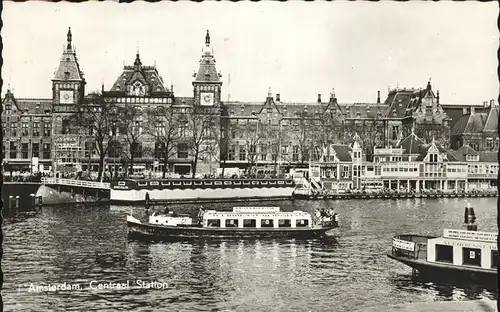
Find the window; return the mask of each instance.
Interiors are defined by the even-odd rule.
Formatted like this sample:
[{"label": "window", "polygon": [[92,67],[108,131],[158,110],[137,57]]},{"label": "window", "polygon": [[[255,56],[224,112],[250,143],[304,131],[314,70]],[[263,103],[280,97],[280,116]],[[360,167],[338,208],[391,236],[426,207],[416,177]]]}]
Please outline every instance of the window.
[{"label": "window", "polygon": [[33,124],[33,128],[32,133],[33,131],[33,137],[37,137],[40,136],[40,123],[38,122],[34,122]]},{"label": "window", "polygon": [[239,160],[241,161],[245,161],[246,159],[246,150],[244,146],[239,146]]},{"label": "window", "polygon": [[309,220],[305,219],[299,219],[297,220],[296,221],[296,227],[307,227],[309,224]]},{"label": "window", "polygon": [[11,125],[11,137],[16,137],[17,135],[17,130],[18,126],[16,122],[12,122]]},{"label": "window", "polygon": [[71,130],[70,127],[70,120],[68,119],[63,119],[62,122],[62,134],[69,134]]},{"label": "window", "polygon": [[188,145],[185,143],[179,143],[177,146],[177,158],[188,158]]},{"label": "window", "polygon": [[440,262],[444,262],[453,263],[453,246],[443,245],[436,244],[436,261]]},{"label": "window", "polygon": [[254,219],[247,219],[243,220],[243,227],[256,227],[256,220]]},{"label": "window", "polygon": [[27,143],[22,143],[21,146],[21,158],[24,159],[28,159],[29,153],[29,144]]},{"label": "window", "polygon": [[278,223],[278,226],[281,227],[291,227],[291,220],[289,219],[280,219]]},{"label": "window", "polygon": [[12,142],[11,140],[10,145],[10,151],[9,156],[12,160],[13,159],[17,158],[17,151],[18,145],[17,147],[17,142]]},{"label": "window", "polygon": [[392,129],[392,140],[396,140],[398,139],[399,127],[400,126],[393,126]]},{"label": "window", "polygon": [[262,143],[261,145],[260,143],[260,148],[261,160],[265,161],[266,159],[267,161],[267,144]]},{"label": "window", "polygon": [[486,141],[486,144],[487,150],[491,150],[489,151],[493,150],[494,146],[493,140],[492,138],[488,138]]},{"label": "window", "polygon": [[463,256],[463,265],[481,266],[481,249],[471,248],[464,248],[466,247],[462,248]]},{"label": "window", "polygon": [[[94,142],[85,142],[85,156],[86,158],[90,158],[93,155],[95,150],[95,146]],[[108,156],[109,156],[111,148],[108,148]],[[112,142],[114,141],[110,142],[110,147],[114,143]]]},{"label": "window", "polygon": [[498,264],[498,250],[492,250],[491,253],[491,267],[493,268],[497,268]]},{"label": "window", "polygon": [[33,143],[32,146],[32,157],[39,157],[39,153],[40,149],[39,143]]},{"label": "window", "polygon": [[228,160],[235,160],[235,149],[236,149],[235,145],[232,145],[229,147]]},{"label": "window", "polygon": [[207,226],[210,227],[220,227],[221,222],[220,219],[207,219]]},{"label": "window", "polygon": [[298,162],[299,160],[299,147],[298,145],[294,145],[292,148],[292,161],[294,162]]},{"label": "window", "polygon": [[225,222],[225,227],[238,227],[238,219],[227,219]]},{"label": "window", "polygon": [[255,155],[256,153],[256,145],[251,145],[250,148],[250,154]]},{"label": "window", "polygon": [[261,222],[261,227],[263,228],[268,227],[272,227],[270,228],[274,227],[274,224],[273,219],[262,219]]},{"label": "window", "polygon": [[154,157],[157,159],[163,159],[165,154],[164,151],[164,146],[165,146],[163,142],[155,142],[154,153]]},{"label": "window", "polygon": [[142,147],[141,143],[134,142],[136,143],[132,143],[131,146],[130,145],[132,155],[137,158],[141,158],[142,156]]},{"label": "window", "polygon": [[51,135],[51,123],[46,121],[45,123],[44,121],[44,130],[43,128],[44,137],[50,137]]},{"label": "window", "polygon": [[29,136],[29,123],[27,122],[22,122],[22,136]]},{"label": "window", "polygon": [[46,159],[50,159],[51,157],[51,148],[49,143],[44,143],[43,146],[43,157],[41,158]]}]

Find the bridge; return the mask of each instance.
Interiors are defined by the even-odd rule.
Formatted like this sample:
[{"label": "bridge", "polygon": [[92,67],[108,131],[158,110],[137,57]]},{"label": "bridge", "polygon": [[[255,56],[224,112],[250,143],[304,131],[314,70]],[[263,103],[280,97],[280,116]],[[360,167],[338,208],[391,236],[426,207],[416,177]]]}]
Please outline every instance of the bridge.
[{"label": "bridge", "polygon": [[41,180],[42,184],[50,185],[65,186],[72,186],[82,188],[92,189],[99,190],[110,190],[110,183],[81,180],[68,179],[58,178],[42,178]]}]

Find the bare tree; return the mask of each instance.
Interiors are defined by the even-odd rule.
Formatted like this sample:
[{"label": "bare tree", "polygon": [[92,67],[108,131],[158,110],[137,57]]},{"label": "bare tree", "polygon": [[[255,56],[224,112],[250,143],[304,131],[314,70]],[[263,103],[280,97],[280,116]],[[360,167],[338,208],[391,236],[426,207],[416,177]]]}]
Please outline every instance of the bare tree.
[{"label": "bare tree", "polygon": [[299,149],[300,164],[303,166],[309,160],[312,149],[314,145],[313,142],[313,138],[314,134],[312,120],[303,114],[292,120],[292,127],[293,129],[290,135],[292,137],[293,141],[298,143]]},{"label": "bare tree", "polygon": [[147,123],[145,126],[145,132],[152,136],[155,141],[155,158],[161,159],[163,165],[162,176],[164,179],[168,170],[169,160],[175,156],[176,152],[176,147],[180,137],[179,126],[180,125],[179,116],[173,107],[162,108],[157,109],[151,109],[146,111],[147,119]]},{"label": "bare tree", "polygon": [[95,145],[95,150],[99,158],[98,171],[98,179],[101,179],[104,168],[104,161],[113,138],[113,123],[116,118],[116,106],[112,103],[106,103],[100,93],[95,92],[88,95],[77,107],[77,113],[72,117],[71,122],[75,123],[83,134],[84,135],[88,136]]},{"label": "bare tree", "polygon": [[118,121],[121,133],[124,134],[124,138],[128,148],[124,150],[126,156],[129,167],[128,174],[132,174],[135,159],[140,157],[142,153],[142,149],[140,145],[140,139],[143,134],[143,121],[144,115],[140,108],[133,106],[127,103],[126,105],[118,109],[119,113]]},{"label": "bare tree", "polygon": [[188,141],[188,145],[193,158],[192,179],[196,174],[198,159],[211,149],[210,144],[213,144],[217,140],[216,135],[217,131],[213,132],[213,128],[218,127],[220,118],[217,114],[211,111],[201,111],[194,110],[187,119]]},{"label": "bare tree", "polygon": [[247,152],[247,160],[249,167],[249,174],[256,164],[258,155],[257,148],[262,139],[266,136],[266,131],[265,124],[261,123],[259,119],[248,119],[247,123],[243,129],[241,138]]}]

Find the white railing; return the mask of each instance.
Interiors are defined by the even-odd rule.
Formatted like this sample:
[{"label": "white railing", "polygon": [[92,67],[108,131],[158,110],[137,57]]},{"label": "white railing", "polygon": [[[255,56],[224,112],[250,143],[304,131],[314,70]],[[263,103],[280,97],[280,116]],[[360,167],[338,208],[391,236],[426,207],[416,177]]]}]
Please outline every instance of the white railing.
[{"label": "white railing", "polygon": [[82,180],[64,179],[62,178],[42,178],[41,180],[43,184],[65,185],[70,186],[77,186],[90,188],[103,189],[110,189],[110,183],[98,182],[97,182]]}]

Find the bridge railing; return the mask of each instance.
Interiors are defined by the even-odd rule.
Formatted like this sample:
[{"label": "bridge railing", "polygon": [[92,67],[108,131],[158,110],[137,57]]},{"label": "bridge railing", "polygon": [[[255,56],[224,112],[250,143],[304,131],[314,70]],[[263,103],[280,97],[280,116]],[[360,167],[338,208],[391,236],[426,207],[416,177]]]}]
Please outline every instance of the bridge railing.
[{"label": "bridge railing", "polygon": [[71,186],[77,186],[90,188],[103,189],[110,189],[110,183],[81,180],[66,179],[60,178],[42,178],[41,182],[44,184],[64,185]]}]

